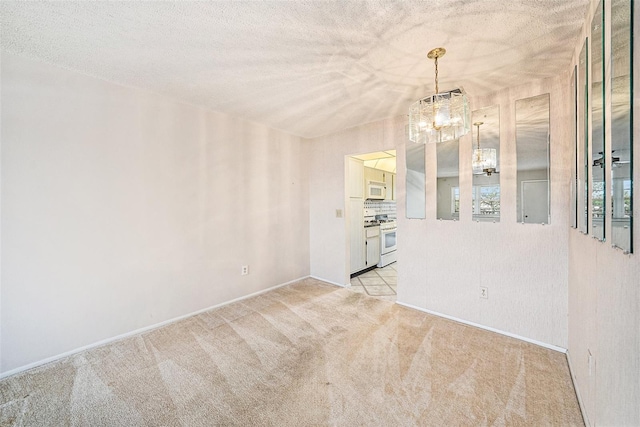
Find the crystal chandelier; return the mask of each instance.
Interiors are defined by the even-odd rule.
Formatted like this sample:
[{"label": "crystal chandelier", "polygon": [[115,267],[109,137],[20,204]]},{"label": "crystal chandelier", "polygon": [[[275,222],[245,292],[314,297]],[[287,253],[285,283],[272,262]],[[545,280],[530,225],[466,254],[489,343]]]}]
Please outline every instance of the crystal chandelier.
[{"label": "crystal chandelier", "polygon": [[497,151],[493,148],[480,148],[480,127],[484,122],[477,122],[472,124],[477,127],[477,148],[473,152],[472,162],[473,174],[482,174],[486,173],[489,177],[496,171],[497,163]]},{"label": "crystal chandelier", "polygon": [[412,104],[409,111],[409,141],[422,143],[429,142],[444,142],[458,139],[470,131],[470,113],[468,101],[462,88],[440,93],[438,86],[438,59],[446,53],[445,48],[435,48],[428,53],[427,58],[435,60],[435,94],[421,99]]}]

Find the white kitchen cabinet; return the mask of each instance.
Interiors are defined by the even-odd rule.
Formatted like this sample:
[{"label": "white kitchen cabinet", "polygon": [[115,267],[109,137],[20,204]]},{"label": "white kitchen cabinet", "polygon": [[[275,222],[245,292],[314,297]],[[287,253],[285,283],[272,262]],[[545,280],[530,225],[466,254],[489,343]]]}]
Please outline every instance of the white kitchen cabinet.
[{"label": "white kitchen cabinet", "polygon": [[392,199],[393,201],[397,200],[396,195],[396,188],[397,174],[392,174],[392,192],[393,194]]},{"label": "white kitchen cabinet", "polygon": [[396,201],[396,174],[394,173],[368,167],[364,167],[364,174],[365,186],[368,181],[373,181],[383,183],[385,184],[386,190],[385,201]]},{"label": "white kitchen cabinet", "polygon": [[384,174],[385,172],[381,170],[368,167],[364,167],[364,175],[365,183],[369,181],[373,181],[382,183],[383,181],[384,183]]},{"label": "white kitchen cabinet", "polygon": [[362,160],[357,159],[349,157],[348,160],[348,190],[350,198],[357,198],[364,199],[364,164]]},{"label": "white kitchen cabinet", "polygon": [[365,246],[366,239],[364,225],[364,200],[356,198],[349,198],[349,218],[350,250],[350,274],[364,269],[367,265],[367,254]]},{"label": "white kitchen cabinet", "polygon": [[392,201],[396,199],[395,196],[396,191],[395,190],[395,183],[396,175],[392,173],[388,172],[384,172],[384,181],[386,189],[385,201]]},{"label": "white kitchen cabinet", "polygon": [[377,226],[365,228],[366,245],[366,264],[365,262],[367,268],[378,264],[380,260],[380,228],[381,227]]}]

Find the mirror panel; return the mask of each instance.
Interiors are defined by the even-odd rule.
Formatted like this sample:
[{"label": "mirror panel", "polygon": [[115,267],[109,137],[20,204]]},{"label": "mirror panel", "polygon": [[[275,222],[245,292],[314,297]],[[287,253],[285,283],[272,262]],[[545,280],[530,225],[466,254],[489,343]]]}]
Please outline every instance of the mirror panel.
[{"label": "mirror panel", "polygon": [[437,218],[443,220],[459,220],[460,197],[459,184],[459,145],[458,140],[437,143],[436,149],[437,153]]},{"label": "mirror panel", "polygon": [[592,176],[591,193],[591,232],[594,238],[603,241],[605,237],[605,215],[606,211],[605,196],[605,164],[604,101],[604,63],[603,58],[604,50],[604,24],[603,1],[600,0],[591,24],[591,104],[591,172]]},{"label": "mirror panel", "polygon": [[495,150],[495,172],[489,168],[474,168],[472,183],[472,217],[474,221],[499,222],[500,218],[500,121],[499,106],[495,105],[478,110],[472,112],[473,134],[473,140],[472,163],[478,160],[478,149],[484,150],[491,149]]},{"label": "mirror panel", "polygon": [[517,202],[518,222],[529,223],[548,224],[550,220],[549,153],[549,93],[538,96],[522,99],[516,101],[516,142],[517,164]]},{"label": "mirror panel", "polygon": [[578,132],[578,186],[578,227],[581,232],[587,234],[589,219],[588,215],[589,197],[589,191],[588,184],[589,180],[588,143],[588,122],[587,117],[588,95],[588,67],[587,69],[588,55],[587,48],[589,39],[585,39],[579,58],[578,69],[578,124],[577,128]]},{"label": "mirror panel", "polygon": [[425,158],[425,145],[421,143],[406,142],[406,149],[406,217],[412,219],[426,219],[426,203]]},{"label": "mirror panel", "polygon": [[632,14],[631,0],[612,0],[611,7],[611,53],[612,57],[611,134],[612,221],[611,236],[612,245],[620,248],[627,252],[632,252],[632,190],[633,184],[632,145],[632,120],[631,116],[632,98]]},{"label": "mirror panel", "polygon": [[571,175],[570,194],[571,192],[571,227],[575,229],[578,227],[578,195],[577,191],[578,185],[577,181],[578,163],[578,154],[579,146],[577,136],[577,117],[578,113],[577,86],[577,65],[573,70],[570,82],[571,104],[574,109],[572,116],[571,137],[574,146],[574,150],[572,150]]}]

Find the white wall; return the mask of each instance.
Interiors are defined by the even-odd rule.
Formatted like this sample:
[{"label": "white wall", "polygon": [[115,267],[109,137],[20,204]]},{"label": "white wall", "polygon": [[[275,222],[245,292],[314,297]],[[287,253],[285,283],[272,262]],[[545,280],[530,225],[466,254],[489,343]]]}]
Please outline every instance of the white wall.
[{"label": "white wall", "polygon": [[[427,207],[426,220],[408,220],[401,216],[400,225],[398,300],[404,303],[497,329],[544,343],[566,348],[567,344],[567,208],[569,171],[567,161],[567,143],[563,124],[567,117],[564,101],[567,89],[560,79],[550,79],[499,92],[495,94],[470,100],[473,110],[500,105],[500,156],[501,214],[499,223],[472,221],[472,214],[471,133],[460,139],[460,188],[461,194],[460,221],[438,221],[435,203],[437,193],[435,145],[427,145]],[[551,124],[551,225],[517,224],[517,202],[515,120],[515,100],[550,92]],[[479,286],[488,287],[489,299],[479,299]]]},{"label": "white wall", "polygon": [[[473,110],[500,103],[501,121],[501,168],[502,210],[499,224],[472,222],[471,134],[462,138],[460,154],[461,221],[436,221],[436,178],[435,145],[427,144],[427,220],[409,220],[405,218],[405,117],[369,124],[311,141],[310,151],[311,165],[310,187],[311,201],[311,275],[345,284],[345,264],[348,258],[342,242],[346,241],[344,221],[334,217],[334,209],[344,206],[343,155],[393,148],[398,149],[398,301],[404,303],[484,325],[563,348],[567,348],[567,269],[568,249],[566,230],[568,225],[569,155],[562,124],[567,118],[568,110],[563,104],[568,88],[561,84],[562,79],[553,79],[508,90],[480,99],[471,100]],[[552,216],[551,225],[516,224],[515,100],[549,92],[551,96],[552,161],[551,166]],[[479,299],[479,286],[489,287],[489,300]],[[337,248],[327,252],[326,247]]]},{"label": "white wall", "polygon": [[[308,177],[304,144],[299,138],[263,126],[180,103],[144,91],[127,88],[41,63],[2,53],[2,205],[1,372],[6,372],[68,351],[277,285],[309,274]],[[240,276],[241,265],[250,265],[250,275]]]},{"label": "white wall", "polygon": [[[640,426],[640,257],[640,224],[635,220],[633,239],[635,254],[625,255],[621,250],[612,248],[610,239],[602,243],[574,229],[569,230],[569,357],[575,384],[590,425],[631,426]],[[636,112],[633,117],[634,163],[634,218],[640,218],[640,153],[638,142],[640,138],[640,115]],[[575,52],[573,66],[588,30],[597,2],[592,0],[590,11],[585,20],[585,27]],[[606,144],[608,151],[611,132],[610,119],[610,97],[605,95],[605,131],[608,139]],[[640,46],[636,43],[634,47],[634,81],[640,82]],[[605,81],[608,82],[611,68],[610,57],[605,55]],[[611,194],[610,165],[609,161],[605,167],[607,180],[607,194]],[[609,27],[611,14],[607,8],[605,12],[605,28]],[[605,224],[605,236],[611,236],[611,224],[609,220]],[[636,109],[640,102],[636,83],[634,98]],[[637,5],[635,15],[636,29],[640,18]],[[589,351],[592,356],[591,374],[589,370],[588,357]],[[605,94],[611,93],[608,84],[605,88]],[[605,2],[605,7],[610,7],[610,2]],[[604,43],[610,42],[607,36]]]},{"label": "white wall", "polygon": [[[563,124],[568,118],[568,108],[564,103],[568,89],[563,79],[557,78],[504,91],[485,98],[472,100],[472,110],[500,103],[501,121],[501,170],[502,208],[500,224],[472,222],[471,133],[462,138],[460,144],[461,221],[436,221],[436,145],[427,144],[427,220],[406,220],[405,215],[405,118],[401,117],[362,126],[310,141],[311,275],[345,284],[346,240],[344,220],[335,218],[334,209],[344,207],[344,155],[394,148],[398,149],[398,250],[399,268],[398,301],[495,328],[531,339],[566,348],[567,344],[567,243],[569,174],[568,145]],[[516,224],[515,100],[551,92],[552,161],[551,166],[552,225]],[[479,299],[479,286],[488,286],[489,300]]]},{"label": "white wall", "polygon": [[[309,140],[309,151],[310,233],[311,275],[336,284],[345,285],[349,283],[348,274],[348,237],[346,233],[345,217],[337,219],[335,211],[340,208],[347,214],[345,204],[345,156],[392,149],[396,148],[396,143],[404,138],[404,123],[390,119],[372,123],[327,136]],[[398,182],[397,191],[400,195],[404,190],[404,182]],[[404,181],[404,176],[398,181]]]}]

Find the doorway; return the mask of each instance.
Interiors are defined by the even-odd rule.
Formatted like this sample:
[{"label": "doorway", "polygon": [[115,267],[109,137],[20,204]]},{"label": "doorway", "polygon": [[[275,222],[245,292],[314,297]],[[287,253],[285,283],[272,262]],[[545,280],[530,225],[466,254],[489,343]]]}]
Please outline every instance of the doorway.
[{"label": "doorway", "polygon": [[549,220],[549,205],[548,180],[529,180],[521,182],[522,204],[522,219],[524,223],[548,224]]},{"label": "doorway", "polygon": [[347,178],[345,183],[346,233],[349,248],[346,259],[348,282],[352,290],[376,297],[395,301],[397,282],[396,246],[391,247],[386,243],[392,235],[395,243],[397,214],[396,205],[396,150],[388,150],[376,152],[348,155],[345,160],[345,174]]}]

